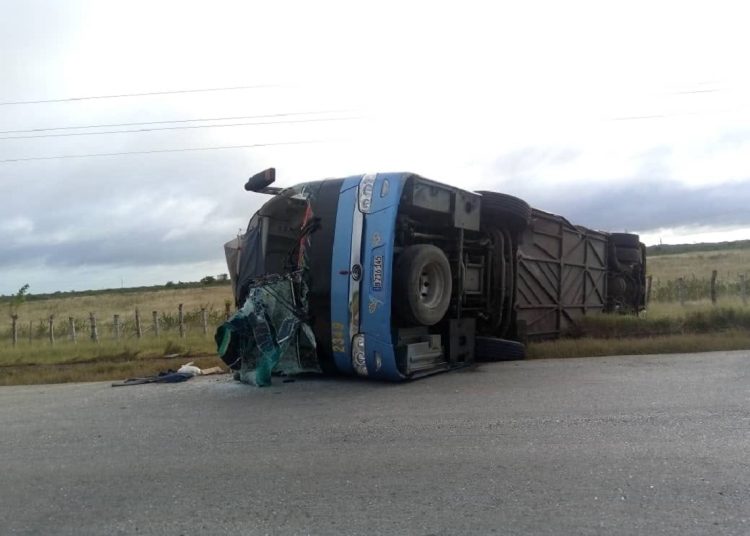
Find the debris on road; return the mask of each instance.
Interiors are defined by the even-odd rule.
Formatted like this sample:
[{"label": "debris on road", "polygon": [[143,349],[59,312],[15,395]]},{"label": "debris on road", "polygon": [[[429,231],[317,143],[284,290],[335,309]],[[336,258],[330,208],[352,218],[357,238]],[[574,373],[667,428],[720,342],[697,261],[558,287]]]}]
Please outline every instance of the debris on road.
[{"label": "debris on road", "polygon": [[218,329],[215,336],[219,356],[235,373],[235,377],[241,382],[259,386],[270,386],[272,374],[291,375],[303,373],[322,372],[317,359],[315,337],[309,324],[305,321],[307,316],[306,304],[307,286],[300,272],[286,275],[261,278],[248,290],[248,295],[242,308]]},{"label": "debris on road", "polygon": [[189,374],[193,376],[197,375],[201,375],[203,373],[201,369],[193,364],[193,362],[190,362],[182,366],[176,371],[179,373]]},{"label": "debris on road", "polygon": [[113,387],[144,384],[149,383],[178,383],[186,381],[195,376],[204,375],[222,374],[226,371],[219,366],[202,369],[194,365],[194,361],[183,365],[176,371],[171,369],[161,372],[155,376],[132,378],[127,379],[121,382],[112,383]]},{"label": "debris on road", "polygon": [[116,382],[111,384],[112,387],[116,387],[134,385],[138,385],[150,383],[180,383],[191,379],[194,375],[191,373],[182,373],[169,370],[170,371],[162,372],[155,376],[127,379],[121,382]]}]

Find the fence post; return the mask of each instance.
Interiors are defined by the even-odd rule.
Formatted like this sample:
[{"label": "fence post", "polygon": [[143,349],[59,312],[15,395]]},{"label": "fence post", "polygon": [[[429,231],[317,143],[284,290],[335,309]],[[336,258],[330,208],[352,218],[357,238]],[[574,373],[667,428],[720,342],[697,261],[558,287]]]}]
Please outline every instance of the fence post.
[{"label": "fence post", "polygon": [[685,300],[685,282],[683,277],[679,277],[677,281],[678,291],[678,295],[681,306],[684,306]]},{"label": "fence post", "polygon": [[647,276],[646,298],[646,305],[650,304],[651,299],[652,285],[652,275]]},{"label": "fence post", "polygon": [[740,277],[740,290],[743,306],[747,306],[747,291],[746,293],[747,285],[746,278],[745,274],[741,274]]},{"label": "fence post", "polygon": [[184,321],[183,308],[183,304],[179,304],[178,309],[179,334],[180,338],[184,338]]},{"label": "fence post", "polygon": [[710,286],[710,294],[711,300],[713,305],[716,305],[717,297],[716,292],[716,288],[717,270],[713,270],[711,275]]},{"label": "fence post", "polygon": [[89,316],[91,335],[91,340],[97,344],[99,341],[96,321],[96,317],[92,311]]},{"label": "fence post", "polygon": [[114,314],[113,320],[114,334],[115,340],[119,340],[120,338],[120,315],[118,314]]},{"label": "fence post", "polygon": [[49,324],[49,338],[50,344],[54,346],[55,342],[54,333],[54,315],[50,315],[48,320]]},{"label": "fence post", "polygon": [[142,331],[140,319],[139,309],[137,308],[136,307],[135,312],[136,337],[140,339],[142,336]]},{"label": "fence post", "polygon": [[74,343],[76,343],[76,334],[75,321],[73,317],[69,317],[69,334],[70,340]]},{"label": "fence post", "polygon": [[225,320],[229,320],[229,319],[231,315],[230,314],[231,302],[228,300],[226,300],[225,303]]},{"label": "fence post", "polygon": [[207,312],[205,307],[201,307],[201,317],[203,333],[205,336],[208,332],[207,317]]},{"label": "fence post", "polygon": [[18,317],[15,313],[11,316],[12,322],[12,344],[14,348],[17,344],[17,339],[18,335],[17,322]]},{"label": "fence post", "polygon": [[32,344],[33,336],[33,322],[31,319],[29,322],[29,344]]},{"label": "fence post", "polygon": [[155,335],[157,338],[160,336],[160,332],[158,315],[157,311],[152,311],[153,328]]}]

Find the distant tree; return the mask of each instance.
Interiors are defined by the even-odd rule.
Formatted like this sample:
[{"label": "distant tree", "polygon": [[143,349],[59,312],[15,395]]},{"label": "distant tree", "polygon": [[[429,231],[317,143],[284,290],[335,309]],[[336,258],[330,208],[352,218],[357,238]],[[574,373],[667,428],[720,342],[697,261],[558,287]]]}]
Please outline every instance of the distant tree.
[{"label": "distant tree", "polygon": [[29,284],[24,284],[15,294],[11,296],[11,300],[9,303],[9,313],[11,317],[17,317],[21,305],[25,302],[28,295]]},{"label": "distant tree", "polygon": [[172,281],[168,281],[165,285],[165,287],[170,288],[175,286],[175,283]]},{"label": "distant tree", "polygon": [[203,277],[200,281],[201,284],[206,285],[211,284],[216,282],[216,278],[213,276],[210,275]]}]

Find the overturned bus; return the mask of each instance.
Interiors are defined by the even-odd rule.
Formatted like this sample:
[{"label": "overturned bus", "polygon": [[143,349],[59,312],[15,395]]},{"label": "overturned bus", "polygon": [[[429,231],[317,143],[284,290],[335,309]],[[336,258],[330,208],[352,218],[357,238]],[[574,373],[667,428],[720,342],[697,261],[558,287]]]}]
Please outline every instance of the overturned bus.
[{"label": "overturned bus", "polygon": [[471,192],[410,173],[378,173],[304,183],[282,189],[271,187],[275,174],[272,168],[249,179],[246,190],[273,195],[250,219],[246,233],[224,245],[238,311],[215,334],[219,353],[240,380],[260,385],[269,384],[271,373],[327,372],[394,381],[410,379],[480,361],[523,358],[525,341],[565,336],[583,316],[608,312],[637,313],[645,307],[645,248],[634,234],[600,232],[571,224],[563,217],[535,209],[521,199],[493,191]]}]

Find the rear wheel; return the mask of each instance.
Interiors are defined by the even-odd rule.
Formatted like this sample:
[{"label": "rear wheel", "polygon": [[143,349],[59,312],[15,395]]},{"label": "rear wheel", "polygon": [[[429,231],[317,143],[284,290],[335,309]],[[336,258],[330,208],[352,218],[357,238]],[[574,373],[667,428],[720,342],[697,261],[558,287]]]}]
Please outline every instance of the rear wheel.
[{"label": "rear wheel", "polygon": [[525,346],[520,342],[492,337],[484,337],[480,336],[475,338],[475,360],[479,362],[494,362],[516,360],[521,360],[525,358]]},{"label": "rear wheel", "polygon": [[506,227],[515,232],[523,231],[528,226],[531,216],[531,207],[523,200],[513,196],[496,192],[486,191],[478,191],[482,196],[481,204],[483,224],[496,226],[501,228]]},{"label": "rear wheel", "polygon": [[616,248],[616,255],[619,262],[628,264],[639,263],[642,261],[642,257],[640,248],[624,247],[621,246]]},{"label": "rear wheel", "polygon": [[639,235],[635,234],[627,233],[611,233],[609,236],[611,241],[618,247],[637,248],[641,247],[640,246],[640,242]]},{"label": "rear wheel", "polygon": [[452,289],[452,278],[449,261],[444,252],[436,246],[425,244],[406,247],[396,262],[393,300],[397,313],[406,321],[412,324],[429,326],[437,323],[444,317],[449,307]]}]

